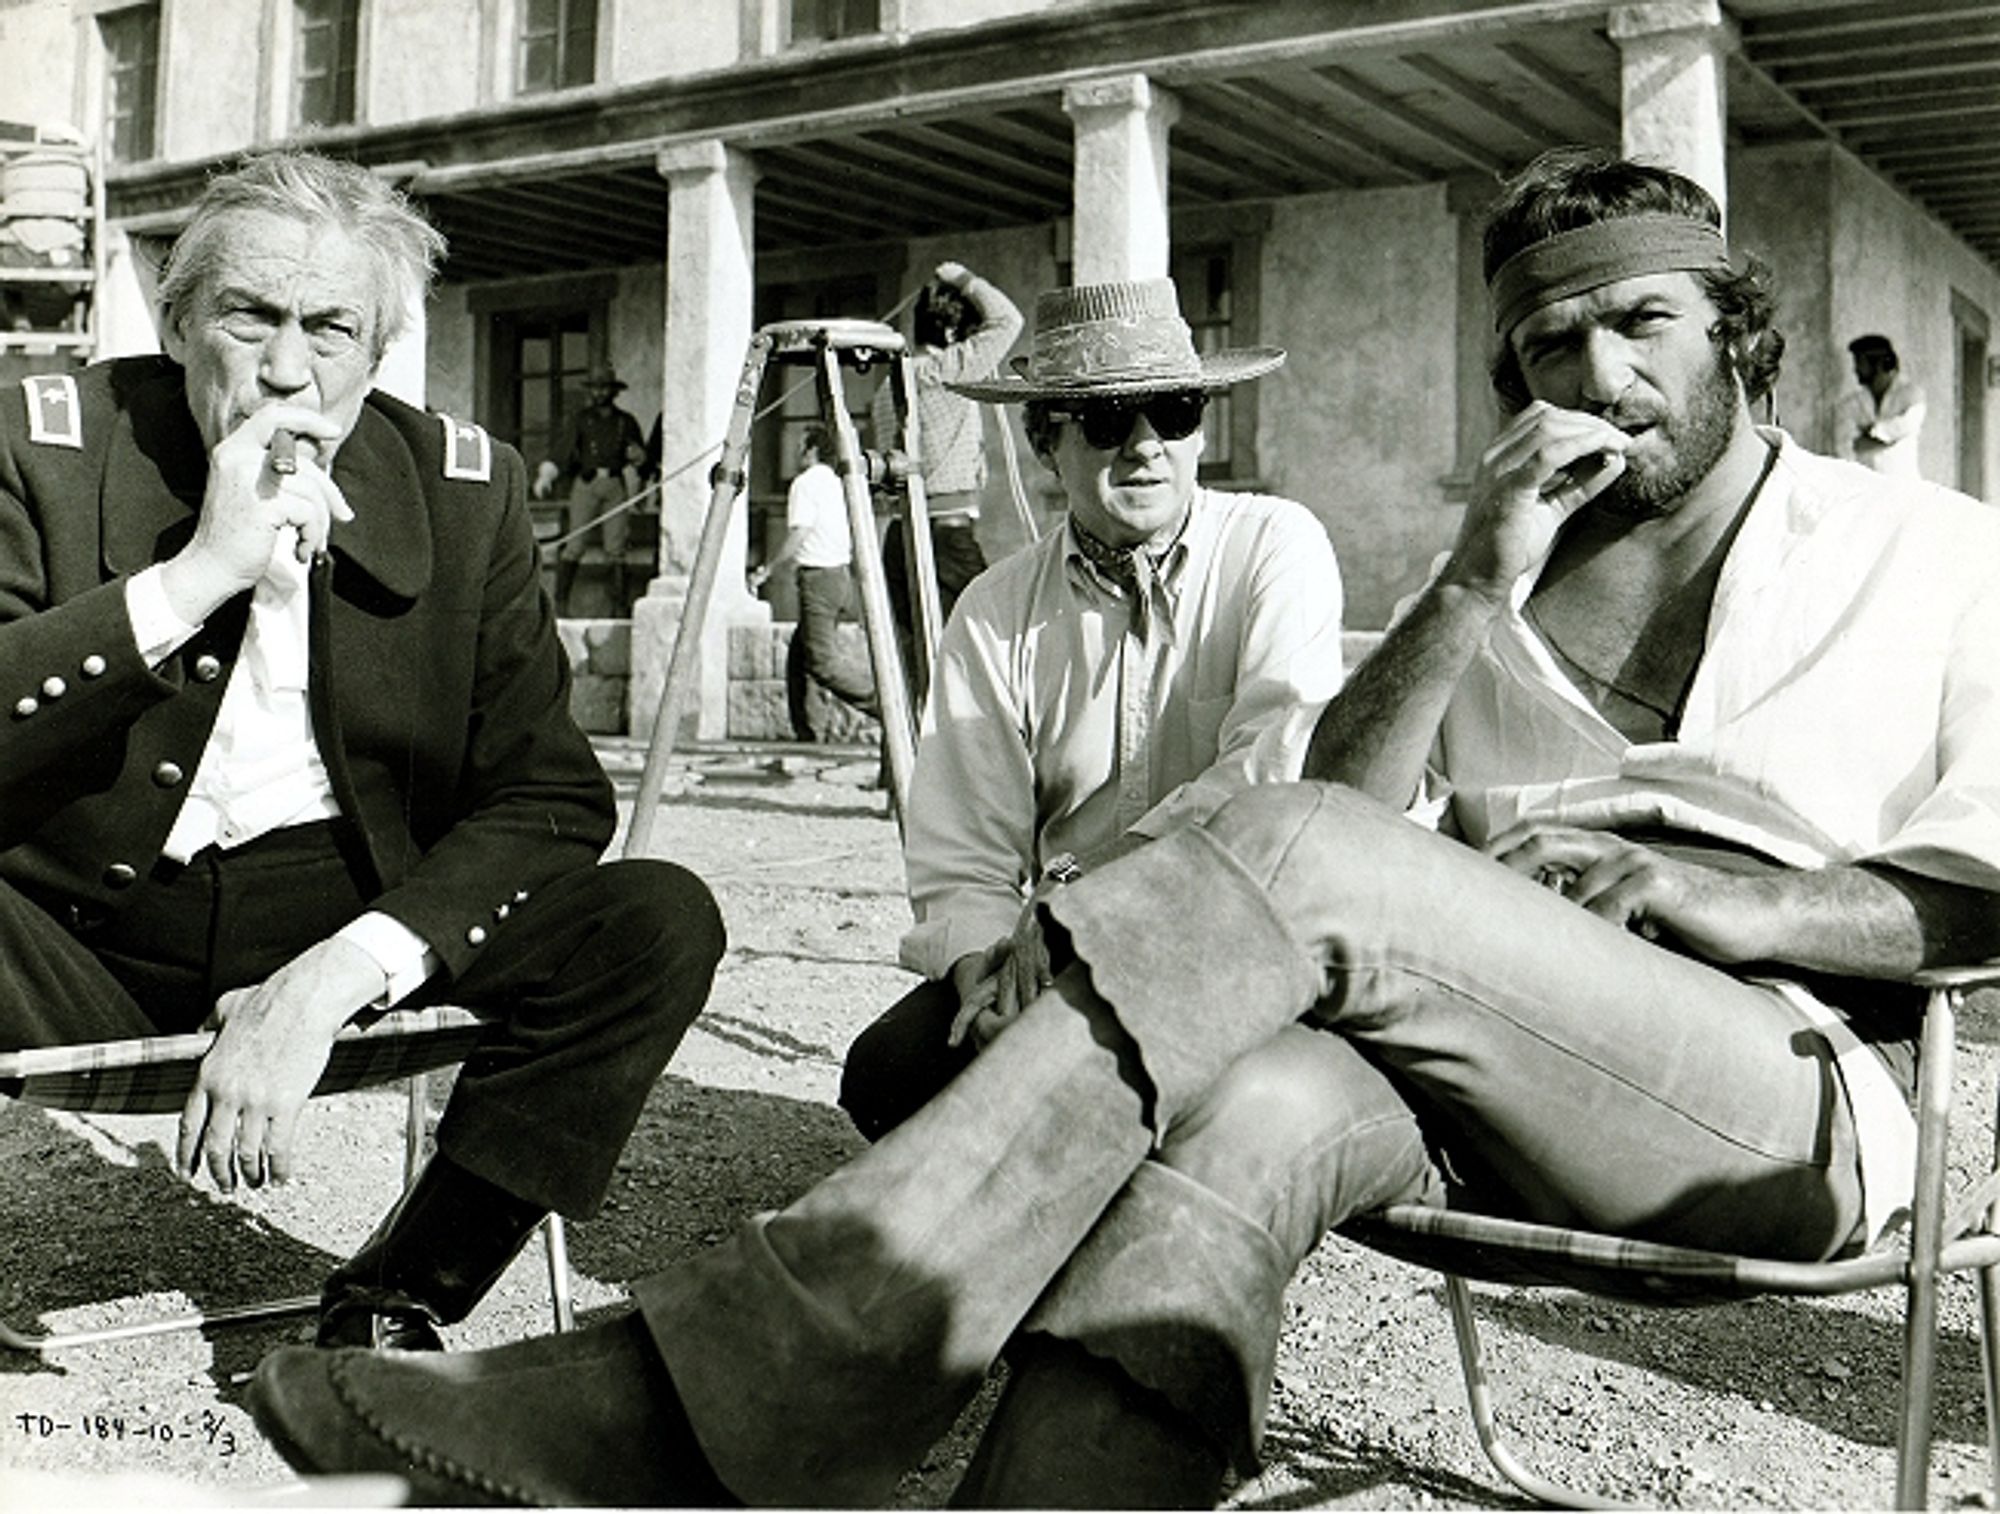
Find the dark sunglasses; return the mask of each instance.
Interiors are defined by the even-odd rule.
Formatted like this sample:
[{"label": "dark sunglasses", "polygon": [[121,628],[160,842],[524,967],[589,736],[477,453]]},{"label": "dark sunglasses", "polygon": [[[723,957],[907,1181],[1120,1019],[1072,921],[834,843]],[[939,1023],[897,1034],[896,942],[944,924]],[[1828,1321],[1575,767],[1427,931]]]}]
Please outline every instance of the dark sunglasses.
[{"label": "dark sunglasses", "polygon": [[1055,413],[1079,423],[1088,446],[1102,451],[1122,448],[1131,432],[1134,419],[1142,413],[1162,441],[1178,441],[1191,435],[1200,427],[1208,396],[1200,390],[1170,392],[1127,401],[1109,400],[1089,401]]}]

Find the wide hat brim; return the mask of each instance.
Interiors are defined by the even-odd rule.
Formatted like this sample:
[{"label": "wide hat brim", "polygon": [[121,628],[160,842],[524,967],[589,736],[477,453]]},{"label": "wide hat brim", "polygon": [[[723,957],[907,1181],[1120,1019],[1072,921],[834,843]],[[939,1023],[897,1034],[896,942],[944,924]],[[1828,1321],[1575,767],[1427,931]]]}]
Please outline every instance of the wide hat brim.
[{"label": "wide hat brim", "polygon": [[[1199,355],[1199,372],[1169,371],[1114,377],[1106,376],[1067,382],[1035,382],[1020,373],[974,381],[946,381],[946,388],[969,399],[1003,404],[1042,400],[1116,398],[1183,391],[1194,388],[1212,392],[1271,373],[1283,364],[1287,355],[1283,349],[1262,346],[1221,350]],[[1025,358],[1014,359],[1017,370],[1028,366]]]}]

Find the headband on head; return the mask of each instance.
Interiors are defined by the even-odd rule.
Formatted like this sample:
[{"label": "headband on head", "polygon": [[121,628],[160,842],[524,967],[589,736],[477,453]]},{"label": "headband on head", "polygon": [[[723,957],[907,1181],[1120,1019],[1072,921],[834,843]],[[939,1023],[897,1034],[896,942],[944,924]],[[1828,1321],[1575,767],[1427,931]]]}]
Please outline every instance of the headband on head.
[{"label": "headband on head", "polygon": [[1662,272],[1728,270],[1728,248],[1720,232],[1706,221],[1672,214],[1644,214],[1609,218],[1551,236],[1514,253],[1495,272],[1489,284],[1497,331],[1504,337],[1524,317],[1543,306],[1623,278]]}]

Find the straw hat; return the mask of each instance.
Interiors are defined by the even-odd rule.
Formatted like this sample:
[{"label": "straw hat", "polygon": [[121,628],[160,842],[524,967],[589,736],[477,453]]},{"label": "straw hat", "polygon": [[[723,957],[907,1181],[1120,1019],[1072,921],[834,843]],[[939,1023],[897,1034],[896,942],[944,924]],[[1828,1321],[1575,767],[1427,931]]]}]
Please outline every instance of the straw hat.
[{"label": "straw hat", "polygon": [[1043,292],[1037,302],[1030,354],[1012,361],[1016,374],[977,381],[949,381],[946,387],[971,399],[994,402],[1135,396],[1195,388],[1212,391],[1268,373],[1284,362],[1284,351],[1271,346],[1198,353],[1169,278],[1067,287]]}]

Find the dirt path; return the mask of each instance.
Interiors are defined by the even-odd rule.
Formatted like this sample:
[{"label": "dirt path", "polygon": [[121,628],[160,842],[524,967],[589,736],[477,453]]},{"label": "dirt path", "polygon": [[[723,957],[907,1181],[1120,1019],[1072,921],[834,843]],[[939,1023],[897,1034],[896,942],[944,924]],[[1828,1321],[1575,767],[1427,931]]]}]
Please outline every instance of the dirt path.
[{"label": "dirt path", "polygon": [[[712,880],[733,940],[710,1006],[647,1108],[602,1216],[571,1231],[583,1313],[619,1309],[633,1279],[720,1238],[745,1210],[778,1206],[860,1147],[832,1100],[846,1042],[910,980],[894,966],[895,941],[907,920],[895,834],[868,755],[706,755],[678,769],[654,847]],[[1888,1502],[1899,1326],[1885,1303],[1768,1301],[1731,1309],[1665,1314],[1559,1294],[1482,1290],[1496,1390],[1526,1452],[1596,1488],[1659,1507],[1874,1508]],[[259,1293],[310,1293],[333,1260],[359,1243],[395,1190],[400,1158],[400,1094],[384,1091],[316,1104],[306,1117],[305,1177],[284,1191],[224,1197],[180,1184],[167,1169],[172,1119],[76,1119],[0,1102],[0,1310],[12,1321],[85,1326],[151,1306],[219,1305]],[[1334,1241],[1310,1260],[1292,1289],[1262,1474],[1231,1497],[1238,1508],[1469,1508],[1513,1505],[1473,1441],[1435,1278]],[[190,1333],[0,1363],[0,1510],[36,1504],[127,1506],[141,1493],[259,1499],[283,1488],[290,1474],[249,1423],[242,1386],[260,1354],[304,1329],[288,1325],[203,1336]],[[1969,1286],[1949,1287],[1933,1505],[1969,1503],[1983,1480],[1977,1354]],[[547,1327],[545,1282],[531,1253],[452,1339],[457,1347],[490,1345]],[[942,1507],[975,1434],[991,1391],[899,1489],[901,1507]],[[1964,1072],[1982,1091],[1992,1084],[1991,1026],[1975,1017]],[[636,753],[611,751],[627,799],[636,782]],[[170,1479],[134,1489],[116,1476]]]}]

